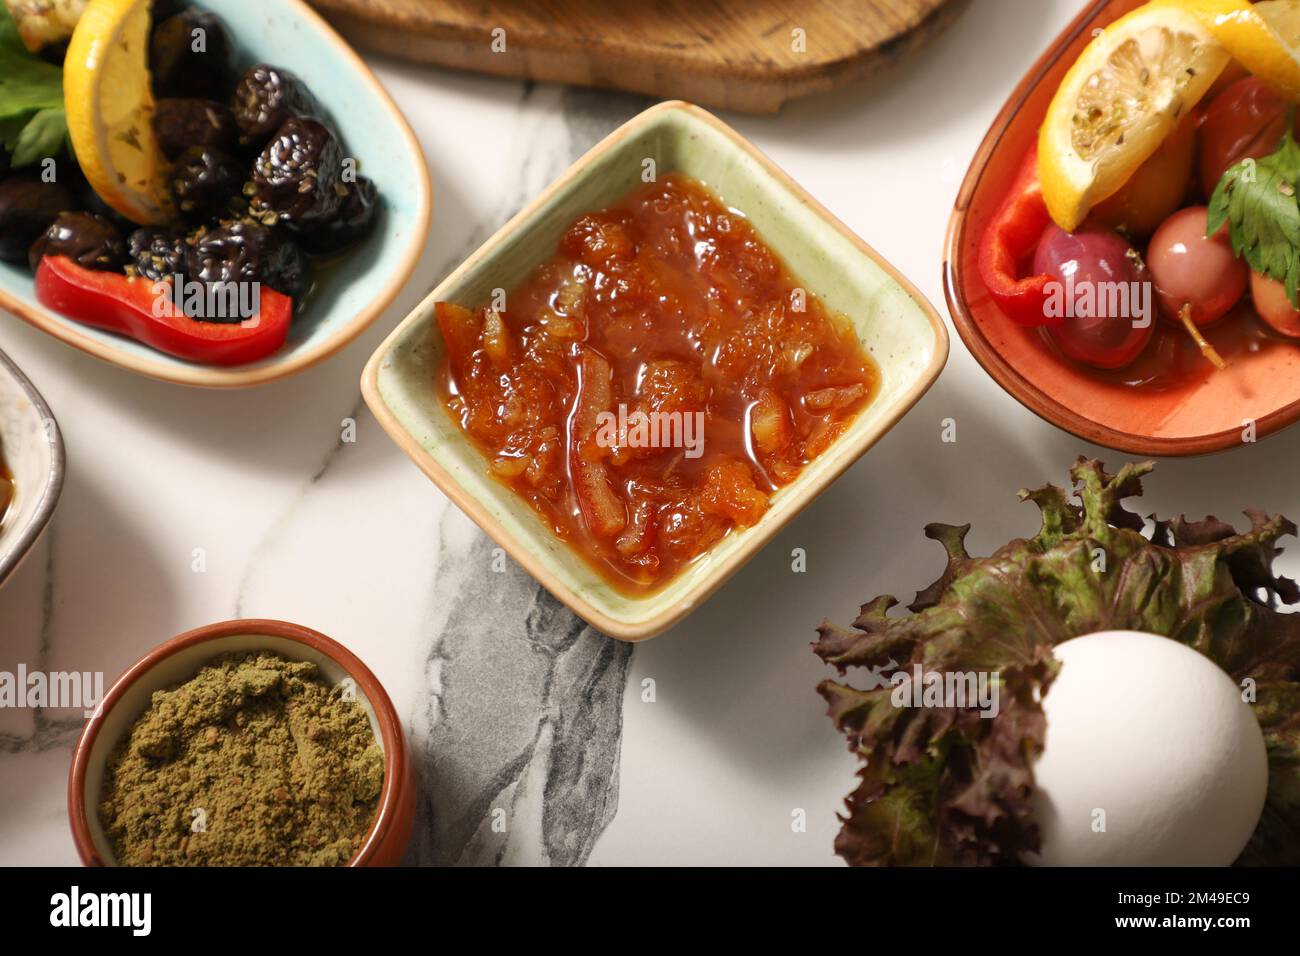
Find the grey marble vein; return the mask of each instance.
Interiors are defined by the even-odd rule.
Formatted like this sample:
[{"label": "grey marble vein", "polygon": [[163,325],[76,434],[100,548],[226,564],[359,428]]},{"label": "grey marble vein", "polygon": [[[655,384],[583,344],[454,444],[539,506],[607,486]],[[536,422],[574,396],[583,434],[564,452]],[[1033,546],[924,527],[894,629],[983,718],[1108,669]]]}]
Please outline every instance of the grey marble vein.
[{"label": "grey marble vein", "polygon": [[[85,721],[80,717],[51,718],[42,707],[33,708],[33,731],[29,734],[0,733],[0,752],[8,754],[23,752],[40,752],[54,748],[70,746],[83,727]],[[45,555],[43,574],[40,639],[36,659],[27,665],[34,671],[45,671],[50,657],[55,600],[55,561],[58,521],[56,517],[50,524],[43,536]]]},{"label": "grey marble vein", "polygon": [[507,862],[560,865],[583,865],[616,809],[623,694],[632,647],[604,637],[571,613],[513,562],[499,560],[494,544],[453,511],[443,522],[434,603],[447,609],[425,671],[430,693],[415,716],[413,748],[422,777],[415,838],[407,860],[416,864],[479,865]]},{"label": "grey marble vein", "polygon": [[[429,646],[421,695],[412,717],[413,754],[420,781],[417,826],[406,860],[419,864],[584,864],[617,810],[623,697],[632,648],[601,635],[566,609],[513,562],[498,560],[492,542],[452,508],[441,523],[437,575],[430,588],[430,612],[423,630]],[[575,90],[561,92],[529,84],[521,87],[520,111],[536,106],[535,97],[556,96],[563,117],[565,140],[552,149],[525,141],[512,189],[501,196],[490,216],[469,225],[464,238],[435,272],[430,289],[575,158],[649,102],[640,98]],[[310,500],[312,490],[330,471],[343,447],[341,442],[325,450],[314,476],[261,542],[249,565],[249,574]],[[236,598],[236,611],[242,613],[247,574]],[[358,401],[351,417],[367,414]]]},{"label": "grey marble vein", "polygon": [[[464,542],[455,530],[466,519],[450,513],[441,529],[440,573],[433,590],[433,604],[447,607],[445,620],[430,652],[426,675],[430,693],[415,719],[417,761],[424,775],[415,838],[407,861],[422,864],[482,864],[512,862],[582,865],[616,812],[623,695],[632,649],[595,632],[511,562],[495,564],[496,546],[475,529]],[[569,155],[525,150],[526,164],[549,160],[548,179],[645,104],[637,98],[568,90],[562,99]],[[521,169],[520,182],[535,180],[537,169]]]}]

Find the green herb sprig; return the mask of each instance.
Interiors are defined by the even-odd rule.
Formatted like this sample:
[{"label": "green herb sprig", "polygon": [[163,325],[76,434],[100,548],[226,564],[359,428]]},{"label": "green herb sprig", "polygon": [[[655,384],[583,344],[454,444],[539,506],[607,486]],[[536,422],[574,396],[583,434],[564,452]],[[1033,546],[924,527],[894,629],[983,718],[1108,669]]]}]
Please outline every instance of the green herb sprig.
[{"label": "green herb sprig", "polygon": [[60,152],[67,137],[66,117],[63,98],[62,69],[32,54],[23,46],[16,25],[4,4],[0,2],[0,145],[9,153],[12,167],[23,167]]},{"label": "green herb sprig", "polygon": [[1230,167],[1221,178],[1210,201],[1206,234],[1212,236],[1227,222],[1233,251],[1253,269],[1283,283],[1293,306],[1300,308],[1300,201],[1296,198],[1300,183],[1300,147],[1294,139],[1289,118],[1286,132],[1278,151],[1259,160],[1247,158]]}]

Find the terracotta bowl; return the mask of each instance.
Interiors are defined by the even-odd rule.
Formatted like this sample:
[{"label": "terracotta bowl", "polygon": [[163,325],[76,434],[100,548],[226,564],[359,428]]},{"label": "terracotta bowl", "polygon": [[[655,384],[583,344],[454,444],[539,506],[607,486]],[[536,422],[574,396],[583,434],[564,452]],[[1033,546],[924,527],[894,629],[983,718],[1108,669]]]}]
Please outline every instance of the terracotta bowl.
[{"label": "terracotta bowl", "polygon": [[147,707],[152,693],[192,677],[205,662],[223,653],[233,651],[271,650],[289,659],[316,662],[325,680],[335,683],[349,677],[355,682],[358,700],[365,709],[385,757],[385,777],[374,822],[349,866],[391,866],[400,862],[413,829],[415,791],[405,735],[390,698],[371,671],[346,648],[322,634],[302,626],[274,620],[236,620],[208,625],[178,636],[154,648],[114,683],[97,712],[88,720],[76,747],[69,778],[68,805],[73,836],[82,862],[88,866],[116,866],[111,849],[99,821],[97,807],[107,759],[123,735]]},{"label": "terracotta bowl", "polygon": [[[1300,348],[1284,343],[1266,349],[1234,355],[1227,371],[1213,372],[1207,362],[1195,379],[1166,390],[1136,388],[1104,380],[1094,372],[1055,354],[1035,330],[1019,326],[1003,314],[984,287],[978,271],[978,245],[991,216],[996,213],[1017,170],[1034,140],[1059,83],[1096,31],[1139,6],[1141,0],[1098,0],[1089,4],[1032,67],[1005,103],[972,162],[950,221],[944,267],[946,297],[958,333],[977,360],[1006,391],[1039,416],[1087,441],[1132,454],[1167,456],[1203,454],[1240,446],[1247,423],[1253,421],[1258,438],[1275,432],[1300,418]],[[1211,337],[1235,322],[1258,323],[1249,306],[1241,306],[1245,315],[1227,319],[1206,333]]]}]

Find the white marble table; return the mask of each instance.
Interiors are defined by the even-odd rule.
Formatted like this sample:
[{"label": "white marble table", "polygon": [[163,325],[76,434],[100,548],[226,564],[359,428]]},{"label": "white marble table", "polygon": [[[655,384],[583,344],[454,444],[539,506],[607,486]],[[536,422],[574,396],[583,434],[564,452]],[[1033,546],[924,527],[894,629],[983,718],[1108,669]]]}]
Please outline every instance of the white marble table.
[{"label": "white marble table", "polygon": [[[358,341],[328,362],[287,382],[238,393],[192,391],[139,378],[82,355],[1,314],[0,345],[24,368],[53,406],[67,441],[71,468],[52,530],[0,596],[0,669],[103,670],[110,681],[152,645],[191,627],[236,616],[280,617],[320,629],[351,647],[377,672],[404,717],[425,782],[411,862],[831,864],[840,801],[853,787],[854,763],[813,688],[827,672],[808,648],[822,616],[851,620],[858,603],[885,591],[909,598],[943,568],[942,550],[920,534],[927,521],[975,522],[968,544],[981,553],[1036,528],[1036,508],[1015,503],[1016,488],[1067,479],[1068,467],[1080,452],[1120,461],[1036,419],[987,378],[955,336],[949,368],[915,411],[719,593],[676,629],[634,649],[593,634],[519,573],[488,574],[486,540],[381,433],[358,399],[360,367],[385,334],[437,281],[593,142],[646,104],[630,97],[480,78],[379,60],[378,73],[415,126],[428,157],[435,190],[434,224],[417,276],[395,305]],[[944,312],[940,267],[945,228],[960,177],[1006,92],[1075,11],[1080,0],[981,0],[937,43],[872,84],[789,105],[778,117],[724,116],[903,271]],[[68,712],[0,711],[0,863],[75,863],[65,808],[66,773],[79,720]],[[1164,461],[1149,482],[1145,509],[1231,517],[1252,505],[1300,517],[1300,428],[1209,460]],[[808,550],[808,574],[792,574],[789,556],[795,546]],[[358,441],[340,445],[340,422],[358,421]],[[957,421],[957,442],[943,443],[940,422]],[[192,571],[194,548],[206,551],[206,572]],[[506,809],[506,833],[491,829],[496,808]],[[807,813],[806,833],[790,825],[800,808]],[[655,681],[654,703],[641,699],[646,678]],[[1300,563],[1289,553],[1281,564],[1294,577]]]}]

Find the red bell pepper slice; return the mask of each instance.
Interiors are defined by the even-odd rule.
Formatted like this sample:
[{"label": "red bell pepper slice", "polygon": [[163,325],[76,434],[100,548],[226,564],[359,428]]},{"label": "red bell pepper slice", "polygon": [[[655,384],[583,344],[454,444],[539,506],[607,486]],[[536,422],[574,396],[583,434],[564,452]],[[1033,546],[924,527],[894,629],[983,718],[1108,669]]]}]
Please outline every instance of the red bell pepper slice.
[{"label": "red bell pepper slice", "polygon": [[286,340],[293,315],[293,299],[266,287],[259,288],[259,313],[242,322],[201,322],[172,307],[171,298],[160,297],[154,281],[112,272],[89,270],[63,256],[42,258],[35,276],[36,297],[43,305],[83,324],[124,335],[162,352],[187,361],[220,366],[240,365],[262,359],[278,351]]},{"label": "red bell pepper slice", "polygon": [[1059,324],[1060,318],[1049,318],[1046,313],[1047,285],[1053,279],[1046,275],[1021,277],[1022,263],[1031,256],[1051,220],[1038,179],[1037,148],[1033,147],[1029,152],[1004,202],[988,226],[979,246],[979,271],[985,286],[1006,315],[1021,325],[1032,326]]}]

